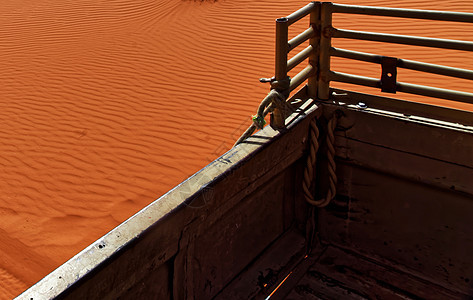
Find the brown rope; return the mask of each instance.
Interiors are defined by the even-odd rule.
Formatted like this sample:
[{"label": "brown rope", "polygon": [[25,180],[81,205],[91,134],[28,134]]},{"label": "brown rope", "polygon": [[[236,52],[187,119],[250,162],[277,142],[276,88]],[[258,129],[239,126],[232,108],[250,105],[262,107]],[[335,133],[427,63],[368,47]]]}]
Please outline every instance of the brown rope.
[{"label": "brown rope", "polygon": [[307,201],[311,204],[316,205],[315,201],[311,192],[310,191],[310,187],[312,182],[313,176],[314,171],[313,171],[316,164],[316,155],[318,151],[319,145],[318,143],[319,131],[317,127],[315,119],[309,123],[310,128],[309,132],[310,138],[310,144],[309,153],[306,164],[306,167],[304,171],[303,188],[304,195]]},{"label": "brown rope", "polygon": [[319,134],[315,119],[310,122],[310,145],[309,154],[304,172],[303,186],[303,190],[306,201],[310,204],[321,208],[327,206],[336,194],[336,185],[337,181],[335,160],[334,159],[335,154],[334,141],[334,132],[337,125],[337,121],[338,117],[334,114],[328,123],[327,134],[326,140],[328,151],[327,155],[329,163],[328,165],[329,177],[329,188],[325,198],[316,200],[310,191],[310,189],[313,179],[314,169],[316,165],[316,157],[319,146],[318,140]]}]

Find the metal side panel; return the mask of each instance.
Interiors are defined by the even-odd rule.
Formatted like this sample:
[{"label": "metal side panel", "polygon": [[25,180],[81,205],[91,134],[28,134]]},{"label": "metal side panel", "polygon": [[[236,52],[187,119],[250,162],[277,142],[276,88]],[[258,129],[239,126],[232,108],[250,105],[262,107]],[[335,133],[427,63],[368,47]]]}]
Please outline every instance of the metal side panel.
[{"label": "metal side panel", "polygon": [[280,133],[268,127],[231,150],[117,227],[65,263],[22,294],[17,298],[31,300],[59,298],[76,299],[115,299],[133,294],[137,298],[182,299],[191,297],[206,298],[211,297],[236,276],[264,249],[295,222],[293,183],[285,177],[285,171],[304,155],[309,119],[321,115],[321,109],[308,100],[288,120],[290,124],[285,132]]},{"label": "metal side panel", "polygon": [[[322,242],[356,252],[431,283],[448,289],[455,293],[466,295],[473,294],[473,222],[473,129],[461,125],[422,118],[417,118],[375,109],[360,109],[355,106],[331,106],[323,109],[328,116],[338,108],[343,114],[336,133],[337,171],[338,183],[336,197],[329,206],[319,211],[318,225]],[[418,291],[402,286],[413,295],[419,295]],[[322,157],[320,164],[325,164]]]}]

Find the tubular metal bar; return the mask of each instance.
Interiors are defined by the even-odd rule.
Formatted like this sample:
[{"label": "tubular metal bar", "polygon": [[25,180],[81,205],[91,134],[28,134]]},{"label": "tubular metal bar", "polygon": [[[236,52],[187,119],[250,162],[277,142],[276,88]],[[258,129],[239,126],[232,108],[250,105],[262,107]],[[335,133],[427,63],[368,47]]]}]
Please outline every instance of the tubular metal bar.
[{"label": "tubular metal bar", "polygon": [[292,91],[297,88],[297,87],[311,76],[313,75],[316,69],[313,66],[309,65],[291,79],[290,84],[290,91]]},{"label": "tubular metal bar", "polygon": [[459,50],[468,51],[473,51],[473,42],[454,40],[431,38],[419,37],[393,34],[377,33],[357,31],[338,29],[332,29],[332,36],[338,38],[342,38],[364,40],[381,42],[401,44],[421,46],[438,48]]},{"label": "tubular metal bar", "polygon": [[371,15],[395,17],[407,18],[422,19],[444,21],[460,22],[473,23],[473,13],[449,12],[430,10],[401,9],[397,8],[374,7],[368,6],[361,6],[338,4],[332,4],[332,12],[335,13],[361,14],[366,15]]},{"label": "tubular metal bar", "polygon": [[280,18],[276,20],[276,38],[275,61],[275,79],[279,81],[284,80],[287,76],[287,68],[288,40],[288,18]]},{"label": "tubular metal bar", "polygon": [[315,2],[312,2],[308,4],[295,12],[286,17],[288,20],[288,25],[290,25],[294,23],[311,13],[312,11],[315,7]]},{"label": "tubular metal bar", "polygon": [[380,64],[381,62],[381,55],[370,54],[368,53],[360,52],[349,50],[339,48],[331,47],[330,50],[330,56],[338,57],[368,62]]},{"label": "tubular metal bar", "polygon": [[[276,20],[276,32],[275,55],[275,81],[282,81],[287,79],[287,65],[288,43],[288,18],[280,18]],[[280,109],[275,107],[272,113],[273,118],[271,118],[271,127],[281,129],[285,127],[284,118],[281,117],[283,113]],[[282,88],[275,88],[279,92],[283,92]]]},{"label": "tubular metal bar", "polygon": [[309,57],[314,51],[312,46],[310,45],[303,50],[290,59],[287,63],[287,71],[289,71],[291,70],[300,63]]},{"label": "tubular metal bar", "polygon": [[[431,87],[419,85],[397,82],[397,91],[407,93],[449,100],[462,102],[467,103],[473,103],[473,93],[463,92],[445,89]],[[377,88],[381,88],[381,81],[373,78],[330,71],[330,80],[332,81],[341,82],[365,86]]]},{"label": "tubular metal bar", "polygon": [[473,93],[462,92],[453,90],[444,89],[425,86],[413,84],[405,83],[397,83],[397,90],[400,92],[408,93],[426,96],[461,102],[473,104]]},{"label": "tubular metal bar", "polygon": [[319,65],[319,74],[317,90],[318,90],[318,98],[324,100],[328,100],[330,95],[329,92],[329,88],[330,81],[329,77],[330,65],[330,54],[331,40],[330,29],[332,29],[332,14],[330,10],[332,3],[328,2],[324,2],[321,6],[321,29]]},{"label": "tubular metal bar", "polygon": [[[313,49],[313,50],[309,56],[309,64],[313,66],[316,69],[319,63],[320,36],[321,18],[321,2],[315,2],[315,7],[312,11],[310,15],[310,26],[319,34],[315,34],[310,38],[309,42]],[[318,76],[317,72],[314,72],[314,75],[308,78],[308,89],[307,87],[309,97],[315,99],[317,98],[317,94]]]},{"label": "tubular metal bar", "polygon": [[473,126],[473,119],[470,112],[456,108],[449,108],[430,104],[415,102],[408,100],[397,99],[374,95],[369,95],[361,93],[348,91],[336,88],[331,89],[333,99],[338,102],[355,105],[361,102],[365,103],[370,108],[392,111],[409,115],[420,116],[464,125],[469,126]]},{"label": "tubular metal bar", "polygon": [[288,42],[288,51],[290,51],[298,46],[304,42],[308,40],[315,35],[315,32],[313,28],[311,27],[310,27],[303,32],[292,39]]},{"label": "tubular metal bar", "polygon": [[[453,77],[466,79],[473,80],[473,71],[465,69],[455,68],[441,65],[431,64],[410,60],[398,59],[397,63],[397,67],[419,71]],[[331,47],[330,51],[330,55],[335,57],[339,57],[374,63],[381,64],[381,60],[383,56],[379,55],[348,50],[336,48]]]},{"label": "tubular metal bar", "polygon": [[377,88],[381,88],[381,82],[380,80],[368,77],[349,74],[338,72],[330,71],[329,75],[330,81],[333,81],[346,83],[365,86],[370,87]]}]

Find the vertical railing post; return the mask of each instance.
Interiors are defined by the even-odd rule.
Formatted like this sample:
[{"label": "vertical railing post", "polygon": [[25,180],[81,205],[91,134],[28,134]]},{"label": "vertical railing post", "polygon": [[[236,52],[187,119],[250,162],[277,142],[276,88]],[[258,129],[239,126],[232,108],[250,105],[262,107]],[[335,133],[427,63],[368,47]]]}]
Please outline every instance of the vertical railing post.
[{"label": "vertical railing post", "polygon": [[[288,46],[288,19],[284,17],[276,19],[276,38],[275,61],[275,79],[278,83],[287,80],[287,68]],[[285,118],[284,113],[279,108],[275,108],[271,114],[271,126],[275,129],[283,129],[285,126]],[[276,87],[277,91],[283,93],[289,93],[289,88],[287,85],[287,90]]]},{"label": "vertical railing post", "polygon": [[288,45],[288,19],[284,17],[285,18],[280,18],[276,19],[276,38],[275,61],[275,80],[280,81],[286,79],[287,75],[287,67]]},{"label": "vertical railing post", "polygon": [[321,6],[321,29],[320,48],[319,69],[318,94],[318,98],[324,100],[329,99],[329,87],[330,81],[329,79],[330,63],[331,31],[332,31],[332,12],[331,10],[332,6],[332,2],[323,2]]},{"label": "vertical railing post", "polygon": [[317,2],[313,1],[314,7],[310,14],[310,25],[315,32],[314,36],[310,38],[309,42],[313,49],[312,53],[309,57],[309,63],[313,68],[313,76],[309,77],[308,82],[308,96],[313,99],[317,99],[317,94],[318,76],[319,72],[318,70],[319,66],[320,38],[321,22],[320,18],[321,8],[321,3],[317,1]]}]

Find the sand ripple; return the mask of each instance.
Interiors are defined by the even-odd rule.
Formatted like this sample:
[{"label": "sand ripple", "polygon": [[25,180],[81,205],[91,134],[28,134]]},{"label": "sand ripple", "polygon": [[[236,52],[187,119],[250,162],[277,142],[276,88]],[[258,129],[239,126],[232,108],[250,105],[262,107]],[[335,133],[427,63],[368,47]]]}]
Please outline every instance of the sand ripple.
[{"label": "sand ripple", "polygon": [[[273,20],[305,5],[307,1],[232,0],[206,1],[163,0],[61,1],[54,0],[36,1],[0,0],[0,87],[0,246],[0,298],[10,298],[35,282],[89,244],[228,149],[248,124],[248,118],[267,91],[268,86],[258,83],[258,78],[273,75]],[[408,58],[473,68],[473,60],[458,60],[458,52],[423,52],[407,47],[395,51],[390,47],[341,41],[338,46],[368,52],[376,51]],[[403,33],[442,37],[471,38],[472,26],[455,25],[441,26],[428,22],[419,27],[404,20],[398,24]],[[376,17],[367,24],[352,17],[340,16],[346,28],[392,32],[394,26]],[[473,5],[460,1],[443,1],[435,8],[473,12]],[[400,75],[404,81],[415,80],[445,86],[445,79],[421,77],[404,71]],[[430,8],[431,1],[397,1],[394,6],[412,8]],[[353,64],[334,61],[334,67],[359,72],[360,68]],[[471,91],[470,85],[460,81],[449,81],[448,86]],[[360,4],[393,6],[392,1],[356,1]],[[366,72],[378,76],[379,69],[366,67]]]}]

